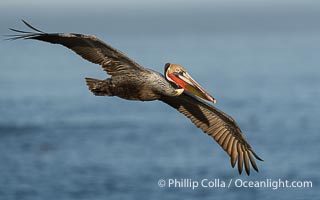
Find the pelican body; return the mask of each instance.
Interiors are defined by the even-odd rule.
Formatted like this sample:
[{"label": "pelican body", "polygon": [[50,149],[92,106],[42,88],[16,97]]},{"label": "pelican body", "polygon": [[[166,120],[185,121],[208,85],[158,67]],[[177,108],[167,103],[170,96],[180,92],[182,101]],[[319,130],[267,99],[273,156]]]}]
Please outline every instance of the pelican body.
[{"label": "pelican body", "polygon": [[234,167],[238,162],[238,171],[241,175],[244,166],[248,176],[250,173],[250,164],[258,172],[258,168],[254,159],[262,160],[252,149],[244,137],[237,123],[228,115],[205,101],[216,103],[216,100],[191,77],[181,65],[167,63],[164,67],[164,75],[152,70],[143,67],[131,59],[121,52],[100,40],[94,36],[69,33],[46,33],[35,28],[28,23],[22,20],[24,24],[33,31],[23,31],[15,29],[9,29],[19,34],[11,35],[10,39],[32,39],[62,45],[70,49],[83,58],[93,63],[98,64],[111,76],[104,80],[100,80],[92,78],[86,78],[86,82],[91,92],[97,96],[116,96],[128,100],[150,101],[159,100],[171,106],[187,117],[199,128],[210,136],[224,149],[231,159],[231,166]]},{"label": "pelican body", "polygon": [[144,69],[139,72],[117,75],[113,75],[112,77],[105,80],[99,80],[91,78],[86,78],[87,85],[88,85],[90,90],[97,96],[117,96],[124,99],[129,100],[151,101],[160,99],[162,95],[171,96],[176,96],[180,95],[183,91],[176,90],[160,73],[152,71],[147,69]]}]

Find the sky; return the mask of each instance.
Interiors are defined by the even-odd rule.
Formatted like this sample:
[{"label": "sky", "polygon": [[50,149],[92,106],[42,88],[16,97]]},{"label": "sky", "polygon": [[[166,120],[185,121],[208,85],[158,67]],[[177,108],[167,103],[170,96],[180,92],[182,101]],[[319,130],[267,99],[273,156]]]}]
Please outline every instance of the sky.
[{"label": "sky", "polygon": [[[243,32],[260,32],[289,31],[293,32],[302,31],[319,31],[320,7],[320,1],[312,0],[200,0],[196,1],[172,0],[153,1],[149,0],[111,0],[107,1],[99,0],[82,1],[74,0],[65,1],[65,0],[46,1],[40,0],[1,0],[0,7],[0,32],[5,32],[9,26],[20,27],[20,19],[24,19],[41,27],[50,24],[50,27],[59,24],[65,31],[68,26],[72,28],[72,24],[77,25],[86,24],[86,28],[94,31],[100,31],[108,28],[108,33],[111,29],[121,33],[138,32],[148,32],[165,34],[169,30],[174,29],[175,32],[195,32],[199,30],[210,33]],[[71,31],[82,31],[76,27]]]},{"label": "sky", "polygon": [[50,4],[73,5],[88,5],[92,4],[97,5],[97,4],[102,5],[102,4],[115,6],[132,5],[144,5],[151,6],[166,5],[170,5],[174,4],[176,5],[181,4],[181,6],[190,5],[202,4],[231,5],[231,4],[240,6],[243,5],[289,5],[287,4],[296,5],[319,5],[319,1],[315,0],[256,0],[195,0],[160,0],[162,1],[156,0],[106,0],[108,1],[102,0],[81,1],[75,0],[57,0],[53,1],[37,0],[2,0],[1,3],[3,5],[26,5],[32,6],[37,4],[46,5]]},{"label": "sky", "polygon": [[94,0],[87,1],[69,0],[57,0],[53,1],[41,0],[1,0],[0,7],[11,9],[30,9],[40,7],[49,9],[55,7],[63,10],[65,8],[71,9],[74,8],[80,8],[98,10],[135,10],[140,9],[142,10],[154,8],[160,10],[171,9],[182,10],[190,8],[217,8],[222,9],[235,8],[241,10],[248,10],[279,9],[289,11],[292,9],[303,9],[306,7],[309,9],[316,9],[320,4],[320,2],[316,0],[163,0],[159,1],[151,0]]}]

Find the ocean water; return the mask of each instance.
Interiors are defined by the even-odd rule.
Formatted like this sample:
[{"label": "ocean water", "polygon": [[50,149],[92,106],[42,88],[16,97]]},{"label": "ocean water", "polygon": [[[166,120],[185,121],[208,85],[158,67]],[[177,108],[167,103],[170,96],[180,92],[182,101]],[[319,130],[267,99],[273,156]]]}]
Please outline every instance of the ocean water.
[{"label": "ocean water", "polygon": [[[1,41],[0,54],[1,58],[0,91],[0,199],[62,199],[205,199],[232,199],[240,197],[244,199],[312,199],[319,198],[320,173],[319,169],[320,91],[320,38],[318,32],[291,32],[269,33],[192,34],[150,34],[142,35],[109,34],[105,32],[93,33],[128,55],[142,65],[161,72],[166,62],[182,64],[193,77],[217,99],[217,107],[234,117],[242,129],[246,138],[256,152],[264,161],[258,163],[260,173],[253,172],[249,177],[245,174],[238,175],[237,170],[231,168],[229,158],[217,144],[193,125],[187,118],[161,102],[142,102],[128,101],[113,97],[95,97],[88,91],[83,77],[106,78],[106,75],[100,67],[85,61],[70,51],[60,46],[33,41]],[[313,186],[308,188],[236,187],[235,181],[279,181],[311,181]],[[200,182],[205,179],[228,183],[232,181],[231,187],[198,187],[194,189],[188,186],[182,187],[167,185],[170,179]],[[166,187],[159,187],[157,182],[162,179],[166,181]]]}]

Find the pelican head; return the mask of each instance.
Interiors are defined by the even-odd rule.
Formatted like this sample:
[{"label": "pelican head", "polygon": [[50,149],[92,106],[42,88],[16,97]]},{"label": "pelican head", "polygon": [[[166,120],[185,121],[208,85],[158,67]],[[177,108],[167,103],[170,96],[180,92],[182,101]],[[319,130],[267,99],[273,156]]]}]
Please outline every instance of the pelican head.
[{"label": "pelican head", "polygon": [[176,64],[172,64],[169,63],[165,64],[165,76],[167,80],[188,92],[198,96],[206,100],[216,103],[216,100],[205,90],[190,76],[182,66]]}]

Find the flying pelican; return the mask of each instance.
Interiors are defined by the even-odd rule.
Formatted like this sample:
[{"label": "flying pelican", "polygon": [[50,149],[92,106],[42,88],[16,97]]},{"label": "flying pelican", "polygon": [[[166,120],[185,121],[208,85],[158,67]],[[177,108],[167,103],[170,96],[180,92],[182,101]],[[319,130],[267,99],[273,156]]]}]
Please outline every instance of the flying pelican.
[{"label": "flying pelican", "polygon": [[18,34],[9,35],[11,40],[22,39],[33,39],[62,45],[70,49],[83,58],[93,63],[100,65],[111,77],[104,80],[100,80],[92,78],[86,78],[86,83],[93,94],[97,96],[117,96],[123,99],[145,101],[159,100],[171,106],[190,119],[196,126],[209,135],[224,149],[231,159],[231,166],[234,167],[238,163],[238,171],[241,175],[244,166],[247,174],[250,175],[250,162],[254,169],[258,172],[258,168],[254,159],[262,160],[253,150],[244,137],[239,127],[233,118],[201,99],[214,103],[217,101],[191,77],[181,65],[167,63],[164,67],[164,76],[157,72],[143,67],[118,50],[103,42],[95,36],[70,33],[46,33],[35,28],[22,19],[23,23],[33,31],[23,31],[15,29],[10,29]]}]

